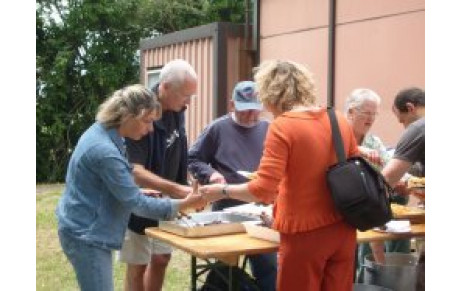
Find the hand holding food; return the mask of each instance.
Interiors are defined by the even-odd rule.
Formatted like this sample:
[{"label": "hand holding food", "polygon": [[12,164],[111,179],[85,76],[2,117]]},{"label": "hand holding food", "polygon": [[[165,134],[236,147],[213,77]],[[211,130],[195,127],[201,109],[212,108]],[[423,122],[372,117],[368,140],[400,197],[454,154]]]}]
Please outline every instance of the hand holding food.
[{"label": "hand holding food", "polygon": [[[198,180],[194,179],[192,181],[192,192],[201,196],[201,194],[199,192],[199,185]],[[195,211],[196,210],[198,212],[203,211],[206,206],[207,206],[207,201],[203,198],[202,197],[203,203],[200,207],[196,207]]]},{"label": "hand holding food", "polygon": [[180,205],[180,211],[190,208],[200,209],[204,208],[207,204],[207,202],[198,191],[198,185],[196,181],[193,187],[193,191],[192,191],[183,199],[181,204]]},{"label": "hand holding food", "polygon": [[207,201],[208,202],[212,202],[225,198],[227,185],[225,184],[208,184],[210,185],[206,185],[199,187],[198,192],[202,195],[203,199]]},{"label": "hand holding food", "polygon": [[220,173],[216,171],[212,173],[209,179],[209,183],[212,184],[225,184],[227,183],[225,177]]},{"label": "hand holding food", "polygon": [[383,161],[378,151],[373,149],[371,149],[361,146],[359,146],[359,150],[362,156],[365,158],[370,162],[378,166],[383,166]]}]

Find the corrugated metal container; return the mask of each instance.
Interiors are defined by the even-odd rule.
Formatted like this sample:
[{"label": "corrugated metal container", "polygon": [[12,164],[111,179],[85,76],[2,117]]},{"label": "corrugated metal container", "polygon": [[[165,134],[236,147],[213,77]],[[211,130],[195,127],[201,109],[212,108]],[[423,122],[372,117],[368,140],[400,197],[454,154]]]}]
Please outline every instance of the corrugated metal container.
[{"label": "corrugated metal container", "polygon": [[238,81],[250,79],[253,62],[251,52],[245,48],[244,26],[230,23],[212,23],[202,26],[188,29],[148,39],[143,39],[140,44],[141,54],[141,83],[150,86],[156,81],[160,70],[168,61],[178,58],[187,60],[196,70],[198,77],[198,83],[197,98],[192,100],[190,106],[186,112],[186,128],[190,145],[193,143],[204,128],[208,124],[215,118],[228,112],[232,89]]}]

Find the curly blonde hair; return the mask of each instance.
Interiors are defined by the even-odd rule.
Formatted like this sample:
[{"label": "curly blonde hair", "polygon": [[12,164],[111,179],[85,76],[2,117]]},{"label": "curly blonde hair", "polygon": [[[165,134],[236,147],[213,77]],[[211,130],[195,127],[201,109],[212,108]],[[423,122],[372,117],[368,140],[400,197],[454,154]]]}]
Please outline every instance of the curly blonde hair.
[{"label": "curly blonde hair", "polygon": [[301,105],[308,106],[316,104],[316,90],[311,72],[304,66],[293,61],[277,60],[263,61],[260,66],[256,68],[254,78],[258,88],[260,101],[265,105],[272,106],[281,112],[285,112],[290,110],[296,105]]}]

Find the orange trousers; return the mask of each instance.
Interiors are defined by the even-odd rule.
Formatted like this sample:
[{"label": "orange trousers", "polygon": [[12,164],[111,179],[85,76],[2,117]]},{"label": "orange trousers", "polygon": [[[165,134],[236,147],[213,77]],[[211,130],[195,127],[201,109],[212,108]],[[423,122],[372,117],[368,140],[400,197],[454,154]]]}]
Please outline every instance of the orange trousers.
[{"label": "orange trousers", "polygon": [[353,278],[356,243],[356,229],[341,221],[334,224],[310,231],[292,234],[281,234],[278,262],[277,291],[297,291],[301,290],[310,291],[351,291],[353,287]]}]

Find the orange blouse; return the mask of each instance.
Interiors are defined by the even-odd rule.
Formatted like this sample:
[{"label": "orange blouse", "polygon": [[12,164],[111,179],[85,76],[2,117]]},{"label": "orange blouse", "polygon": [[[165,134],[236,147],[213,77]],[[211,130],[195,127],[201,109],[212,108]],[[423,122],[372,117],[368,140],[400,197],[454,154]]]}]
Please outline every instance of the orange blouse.
[{"label": "orange blouse", "polygon": [[[326,171],[329,167],[337,162],[331,136],[331,129],[326,109],[316,112],[286,112],[279,116],[271,123],[267,135],[263,154],[260,165],[257,171],[257,178],[249,182],[249,191],[255,196],[261,200],[268,203],[275,201],[273,228],[283,233],[290,233],[303,232],[319,228],[337,222],[342,218],[333,203],[326,181]],[[342,114],[336,112],[347,157],[360,155],[353,132],[347,121]]]}]

